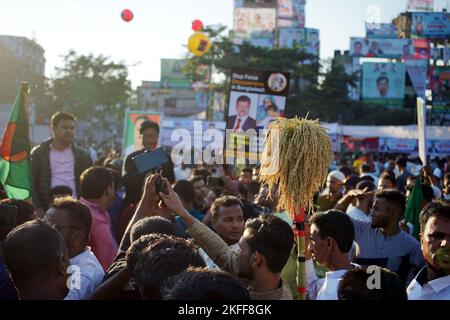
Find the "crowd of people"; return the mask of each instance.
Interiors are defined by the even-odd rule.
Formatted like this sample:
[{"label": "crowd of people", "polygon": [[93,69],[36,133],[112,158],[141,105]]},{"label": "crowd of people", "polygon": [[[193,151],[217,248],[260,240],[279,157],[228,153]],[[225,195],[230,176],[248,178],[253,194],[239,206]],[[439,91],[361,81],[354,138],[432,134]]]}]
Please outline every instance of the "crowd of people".
[{"label": "crowd of people", "polygon": [[[10,199],[3,192],[0,209],[0,299],[5,300],[139,300],[287,300],[300,299],[296,280],[298,261],[291,214],[278,208],[278,193],[259,182],[260,166],[239,168],[231,165],[174,165],[170,160],[156,171],[140,172],[133,159],[147,151],[157,148],[160,131],[159,125],[149,121],[144,122],[139,129],[144,148],[122,159],[119,153],[95,156],[75,144],[76,118],[68,113],[58,112],[51,119],[52,137],[33,148],[31,154],[33,173],[33,195],[30,201]],[[450,300],[450,158],[435,161],[418,172],[406,156],[364,154],[350,157],[337,154],[323,189],[315,195],[314,208],[307,208],[306,295],[309,300]],[[406,205],[418,180],[422,191],[419,238],[414,237],[417,227],[405,218]],[[2,212],[15,207],[15,219],[2,219]]]}]

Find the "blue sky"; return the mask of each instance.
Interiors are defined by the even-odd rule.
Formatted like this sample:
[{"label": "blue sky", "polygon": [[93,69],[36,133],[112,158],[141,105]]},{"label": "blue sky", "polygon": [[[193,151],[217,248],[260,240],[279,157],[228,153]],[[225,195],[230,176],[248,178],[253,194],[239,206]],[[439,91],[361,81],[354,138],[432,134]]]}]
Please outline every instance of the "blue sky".
[{"label": "blue sky", "polygon": [[[233,19],[233,0],[54,0],[0,0],[0,34],[23,36],[31,38],[34,34],[38,43],[43,46],[46,52],[46,74],[51,77],[55,66],[61,65],[60,56],[72,49],[84,54],[92,53],[110,56],[116,61],[124,61],[128,65],[138,64],[130,69],[130,77],[134,87],[142,80],[159,80],[160,76],[159,62],[161,58],[179,58],[186,52],[184,46],[192,32],[190,23],[195,19],[200,19],[206,24],[222,24],[231,27]],[[348,50],[350,36],[364,36],[364,21],[372,15],[374,5],[381,21],[388,21],[406,9],[407,0],[307,0],[306,13],[306,26],[321,29],[322,58],[331,57],[335,49]],[[120,12],[126,8],[131,9],[136,16],[131,23],[122,22]],[[448,5],[449,0],[435,0],[435,9],[439,10]]]}]

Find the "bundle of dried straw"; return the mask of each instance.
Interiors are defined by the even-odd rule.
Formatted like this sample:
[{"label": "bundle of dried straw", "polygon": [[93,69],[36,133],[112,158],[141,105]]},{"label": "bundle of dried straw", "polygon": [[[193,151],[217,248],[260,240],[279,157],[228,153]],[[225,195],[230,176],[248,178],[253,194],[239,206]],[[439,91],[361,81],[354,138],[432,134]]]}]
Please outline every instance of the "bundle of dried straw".
[{"label": "bundle of dried straw", "polygon": [[268,184],[271,191],[278,187],[279,201],[278,210],[287,210],[291,215],[302,208],[311,208],[314,194],[322,187],[326,179],[329,167],[333,158],[333,152],[330,140],[327,133],[318,120],[309,120],[305,118],[296,118],[292,119],[278,119],[271,124],[266,140],[266,148],[263,156],[261,170],[261,182]]}]

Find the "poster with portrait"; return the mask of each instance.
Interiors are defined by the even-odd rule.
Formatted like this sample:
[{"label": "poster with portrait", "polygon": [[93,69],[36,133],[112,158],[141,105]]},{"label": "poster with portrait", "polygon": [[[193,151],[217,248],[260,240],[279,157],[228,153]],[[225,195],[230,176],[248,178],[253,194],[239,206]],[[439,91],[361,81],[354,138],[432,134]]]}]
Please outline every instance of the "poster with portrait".
[{"label": "poster with portrait", "polygon": [[265,8],[261,9],[247,8],[236,8],[234,12],[234,29],[233,29],[235,37],[249,40],[253,37],[260,37],[266,35],[273,35],[275,30],[276,24],[276,9]]},{"label": "poster with portrait", "polygon": [[140,128],[143,122],[147,121],[151,121],[157,123],[161,127],[163,117],[164,116],[160,113],[141,111],[131,111],[127,110],[125,117],[124,127],[123,150],[123,156],[126,156],[130,154],[135,151],[141,150],[143,147],[142,142],[140,136]]},{"label": "poster with portrait", "polygon": [[412,13],[411,32],[412,37],[415,38],[444,39],[450,38],[450,13],[446,12],[435,12],[431,13]]},{"label": "poster with portrait", "polygon": [[318,57],[320,54],[320,33],[319,29],[318,29],[309,28],[305,29],[305,51],[308,53]]},{"label": "poster with portrait", "polygon": [[427,60],[405,60],[406,69],[415,90],[417,96],[422,98],[426,101],[427,78],[428,64]]},{"label": "poster with portrait", "polygon": [[380,137],[379,140],[379,152],[386,153],[402,153],[409,154],[418,152],[418,139],[402,139],[394,138]]},{"label": "poster with portrait", "polygon": [[367,62],[363,64],[363,87],[362,94],[364,101],[372,103],[382,104],[389,106],[399,105],[403,102],[405,94],[405,73],[406,71],[405,64],[401,63],[377,63]]},{"label": "poster with portrait", "polygon": [[414,59],[417,59],[430,60],[430,55],[431,57],[430,50],[430,44],[429,40],[425,39],[415,39],[414,41],[414,45],[415,55]]},{"label": "poster with portrait", "polygon": [[279,28],[279,36],[278,41],[279,47],[286,48],[294,48],[299,46],[302,47],[305,45],[305,30],[300,28]]},{"label": "poster with portrait", "polygon": [[449,140],[429,140],[428,143],[430,155],[434,157],[435,156],[446,156],[450,155],[450,137]]},{"label": "poster with portrait", "polygon": [[433,112],[441,109],[445,110],[446,105],[450,103],[450,67],[440,67],[429,67],[429,82],[432,93],[433,105]]},{"label": "poster with portrait", "polygon": [[[226,149],[232,153],[243,145],[248,157],[257,158],[260,151],[262,152],[261,140],[257,139],[256,135],[269,127],[270,123],[280,117],[284,116],[289,88],[290,74],[277,71],[269,71],[246,69],[238,69],[236,68],[231,70],[231,80],[226,121],[227,125],[227,144]],[[254,142],[256,137],[257,143]]]},{"label": "poster with portrait", "polygon": [[288,27],[301,28],[305,28],[305,8],[306,0],[278,0],[278,27]]},{"label": "poster with portrait", "polygon": [[411,12],[415,11],[420,12],[433,12],[434,6],[434,0],[408,0],[407,5],[407,11]]},{"label": "poster with portrait", "polygon": [[183,72],[184,63],[185,63],[183,59],[161,59],[161,87],[164,89],[186,89],[191,88],[191,82],[188,78]]},{"label": "poster with portrait", "polygon": [[396,26],[392,23],[372,23],[366,22],[366,37],[368,38],[389,39],[396,38],[397,36],[397,30]]},{"label": "poster with portrait", "polygon": [[410,39],[385,39],[373,38],[369,39],[365,38],[351,38],[350,51],[350,56],[357,58],[365,57],[380,58],[399,58],[410,59],[414,58],[415,54],[414,42]]}]

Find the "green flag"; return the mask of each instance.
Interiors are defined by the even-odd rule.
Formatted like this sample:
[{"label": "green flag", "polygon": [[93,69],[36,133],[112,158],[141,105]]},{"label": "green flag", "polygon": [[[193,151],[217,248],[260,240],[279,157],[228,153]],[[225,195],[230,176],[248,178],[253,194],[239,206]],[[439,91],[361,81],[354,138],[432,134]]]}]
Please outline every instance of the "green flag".
[{"label": "green flag", "polygon": [[29,124],[27,115],[28,107],[28,85],[23,82],[21,91],[17,96],[13,106],[9,121],[5,130],[0,146],[0,182],[5,190],[9,198],[24,200],[31,198],[32,186],[32,175],[30,154]]},{"label": "green flag", "polygon": [[419,216],[423,206],[423,201],[424,199],[422,191],[420,176],[417,177],[412,191],[409,197],[408,201],[406,205],[405,217],[406,221],[414,225],[413,236],[419,240],[420,227]]}]

